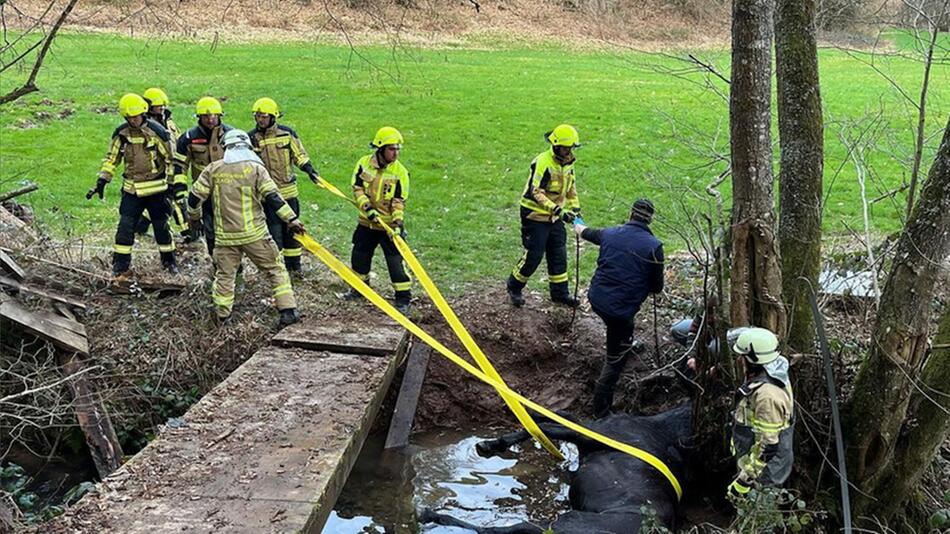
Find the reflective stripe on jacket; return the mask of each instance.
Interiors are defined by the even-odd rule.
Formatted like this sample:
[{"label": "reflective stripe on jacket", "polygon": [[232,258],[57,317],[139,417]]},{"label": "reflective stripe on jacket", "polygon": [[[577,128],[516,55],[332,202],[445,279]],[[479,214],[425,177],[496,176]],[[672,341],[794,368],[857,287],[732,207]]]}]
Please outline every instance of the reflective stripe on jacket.
[{"label": "reflective stripe on jacket", "polygon": [[568,162],[560,163],[555,156],[552,147],[540,154],[532,161],[529,176],[521,200],[521,206],[530,210],[527,219],[545,222],[553,222],[557,219],[552,213],[557,205],[566,210],[579,211],[580,206],[575,184],[574,165],[575,159],[572,155]]},{"label": "reflective stripe on jacket", "polygon": [[178,138],[174,155],[175,163],[175,170],[174,183],[187,186],[187,176],[190,170],[192,182],[194,182],[206,166],[223,158],[224,149],[221,143],[224,134],[232,128],[228,125],[221,124],[210,131],[199,125],[193,127]]},{"label": "reflective stripe on jacket", "polygon": [[[216,245],[231,246],[247,244],[268,237],[268,232],[263,204],[265,197],[272,195],[281,206],[275,211],[281,219],[287,222],[297,218],[291,208],[280,198],[275,184],[264,167],[258,163],[251,161],[228,163],[219,160],[211,163],[204,169],[193,185],[191,193],[203,201],[211,197],[213,209]],[[200,211],[200,205],[195,208]]]},{"label": "reflective stripe on jacket", "polygon": [[272,126],[263,130],[256,128],[248,132],[256,153],[258,153],[284,199],[297,198],[298,190],[294,166],[302,168],[311,160],[295,131],[288,127],[274,123]]},{"label": "reflective stripe on jacket", "polygon": [[170,137],[166,129],[156,122],[146,119],[142,126],[137,128],[127,123],[121,125],[114,131],[107,154],[103,160],[99,173],[100,178],[111,181],[119,164],[124,162],[122,190],[127,193],[141,197],[145,197],[165,192],[170,182],[168,172],[172,164],[172,147]]},{"label": "reflective stripe on jacket", "polygon": [[385,223],[390,224],[395,221],[404,219],[405,202],[408,198],[409,180],[409,173],[399,160],[395,161],[380,169],[374,153],[363,157],[357,163],[354,169],[352,184],[353,192],[356,203],[360,208],[359,219],[359,224],[382,231],[382,226],[369,220],[366,216],[365,212],[368,207],[376,209],[380,217]]},{"label": "reflective stripe on jacket", "polygon": [[754,482],[769,486],[783,485],[791,473],[793,457],[794,406],[792,388],[766,376],[759,376],[747,382],[737,392],[738,401],[734,417],[732,439],[732,451],[737,461],[740,480],[748,485]]}]

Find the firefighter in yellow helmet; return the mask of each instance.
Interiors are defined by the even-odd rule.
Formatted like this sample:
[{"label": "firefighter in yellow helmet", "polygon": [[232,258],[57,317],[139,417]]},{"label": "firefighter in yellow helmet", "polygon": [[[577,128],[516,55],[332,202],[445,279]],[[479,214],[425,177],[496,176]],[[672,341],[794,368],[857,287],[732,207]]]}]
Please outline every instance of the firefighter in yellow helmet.
[{"label": "firefighter in yellow helmet", "polygon": [[[154,86],[145,90],[142,95],[148,104],[147,118],[151,119],[165,127],[168,131],[172,141],[172,146],[175,147],[181,131],[172,119],[172,113],[169,107],[170,103],[167,94],[161,89]],[[185,215],[185,198],[173,199],[170,205],[170,214],[169,223],[172,231],[184,234],[189,229]],[[151,223],[148,212],[145,211],[135,227],[136,234],[145,235]]]},{"label": "firefighter in yellow helmet", "polygon": [[[361,158],[354,168],[352,187],[356,204],[360,209],[358,224],[352,238],[353,247],[351,258],[352,268],[364,281],[368,282],[373,256],[377,246],[382,248],[395,293],[395,307],[403,313],[409,310],[411,299],[411,281],[404,267],[402,257],[382,226],[380,220],[405,235],[404,227],[405,207],[409,189],[409,173],[398,159],[403,142],[403,135],[394,127],[384,127],[379,129],[370,145],[374,152]],[[360,295],[352,288],[345,298],[354,299]]]},{"label": "firefighter in yellow helmet", "polygon": [[745,369],[745,381],[738,391],[732,431],[732,451],[736,459],[739,472],[737,477],[728,488],[728,494],[734,498],[741,498],[754,486],[779,486],[785,482],[791,473],[793,461],[794,402],[789,372],[789,361],[778,353],[779,343],[774,333],[765,328],[748,328],[740,333],[732,349],[739,357],[739,367]]},{"label": "firefighter in yellow helmet", "polygon": [[[318,182],[319,172],[314,168],[306,150],[295,131],[287,126],[277,123],[277,119],[282,116],[279,107],[273,99],[265,97],[257,100],[252,106],[256,127],[248,133],[254,148],[276,184],[281,195],[297,216],[300,215],[299,193],[294,168],[296,166],[306,173],[314,184]],[[287,225],[271,210],[267,210],[268,229],[282,253],[287,270],[298,275],[302,272],[300,244],[292,236]]]},{"label": "firefighter in yellow helmet", "polygon": [[122,192],[119,209],[120,217],[115,238],[112,270],[114,275],[120,276],[129,271],[135,235],[134,228],[143,211],[148,211],[154,224],[155,234],[163,267],[174,274],[178,273],[175,255],[175,248],[168,225],[168,207],[166,196],[171,181],[172,151],[171,139],[166,129],[156,122],[147,118],[148,104],[140,95],[129,93],[119,99],[119,113],[125,120],[113,133],[108,151],[100,169],[95,187],[87,193],[86,198],[90,199],[95,195],[103,198],[105,186],[112,180],[119,164],[124,162]]},{"label": "firefighter in yellow helmet", "polygon": [[[224,150],[221,144],[224,134],[232,128],[221,121],[223,110],[220,102],[212,97],[206,96],[199,99],[196,104],[195,115],[198,120],[197,124],[179,137],[176,145],[173,188],[177,200],[188,196],[188,174],[190,171],[192,182],[196,180],[204,168],[212,162],[223,158]],[[196,234],[204,233],[209,255],[213,255],[215,239],[213,214],[210,200],[206,201],[203,211],[203,225],[192,232],[192,239],[196,239]]]},{"label": "firefighter in yellow helmet", "polygon": [[566,239],[565,223],[571,223],[580,212],[580,206],[575,184],[574,161],[574,149],[579,146],[579,136],[576,128],[562,123],[544,136],[551,146],[532,161],[528,178],[521,199],[521,239],[525,252],[507,279],[507,290],[511,303],[517,307],[523,306],[525,302],[522,292],[529,278],[539,266],[542,258],[546,255],[547,261],[550,293],[552,301],[577,308],[579,301],[570,295],[568,285]]},{"label": "firefighter in yellow helmet", "polygon": [[142,96],[147,102],[149,106],[147,117],[157,122],[166,128],[171,136],[174,144],[180,135],[180,130],[176,123],[172,120],[172,112],[169,108],[170,102],[166,93],[161,88],[153,87],[145,90]]},{"label": "firefighter in yellow helmet", "polygon": [[282,198],[260,159],[253,151],[247,133],[233,128],[224,135],[223,144],[225,151],[223,158],[207,165],[195,181],[188,198],[189,218],[196,225],[201,224],[202,210],[210,204],[214,211],[216,242],[213,254],[215,273],[212,292],[217,318],[223,322],[230,317],[234,301],[235,278],[243,256],[247,256],[269,280],[282,326],[299,321],[294,294],[288,274],[273,240],[269,237],[263,205],[268,205],[295,233],[304,232],[304,227],[292,210]]}]

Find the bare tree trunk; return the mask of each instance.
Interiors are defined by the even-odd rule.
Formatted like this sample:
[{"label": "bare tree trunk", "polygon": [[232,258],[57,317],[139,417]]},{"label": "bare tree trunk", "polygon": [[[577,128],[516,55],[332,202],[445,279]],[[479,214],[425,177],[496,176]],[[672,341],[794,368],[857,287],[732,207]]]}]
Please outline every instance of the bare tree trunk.
[{"label": "bare tree trunk", "polygon": [[[37,55],[34,65],[26,82],[21,86],[0,97],[0,105],[15,101],[21,97],[39,90],[35,83],[38,74],[48,52],[59,30],[79,0],[70,0],[68,4],[64,7],[50,31],[43,39],[41,48]],[[9,68],[10,64],[5,67]]]},{"label": "bare tree trunk", "polygon": [[[894,262],[883,291],[873,331],[871,347],[867,358],[860,368],[846,412],[845,434],[848,439],[848,469],[861,491],[872,497],[855,496],[855,517],[879,510],[896,497],[888,477],[908,411],[908,406],[922,367],[927,347],[934,289],[941,266],[950,249],[950,121],[948,123],[943,139],[917,205],[900,238]],[[936,362],[932,373],[939,375],[944,372]],[[936,385],[945,390],[945,383]]]},{"label": "bare tree trunk", "polygon": [[815,329],[808,294],[811,288],[817,288],[821,256],[821,208],[823,161],[823,122],[819,80],[815,17],[817,0],[778,0],[775,19],[779,128],[781,153],[780,160],[780,217],[778,231],[781,252],[783,295],[789,310],[787,344],[796,350],[811,352],[814,347]]},{"label": "bare tree trunk", "polygon": [[870,504],[864,513],[887,520],[894,515],[918,487],[924,472],[931,464],[940,446],[950,435],[950,305],[944,311],[933,346],[933,351],[928,358],[920,378],[920,389],[915,391],[910,401],[905,421],[891,461],[880,478],[879,488],[886,488],[888,498]]},{"label": "bare tree trunk", "polygon": [[771,55],[773,31],[773,0],[734,0],[732,30],[732,75],[730,101],[730,134],[733,177],[732,256],[730,298],[731,321],[734,326],[752,324],[771,329],[782,337],[785,331],[785,310],[781,301],[782,281],[778,248],[774,230],[772,159],[770,127],[771,121]]}]

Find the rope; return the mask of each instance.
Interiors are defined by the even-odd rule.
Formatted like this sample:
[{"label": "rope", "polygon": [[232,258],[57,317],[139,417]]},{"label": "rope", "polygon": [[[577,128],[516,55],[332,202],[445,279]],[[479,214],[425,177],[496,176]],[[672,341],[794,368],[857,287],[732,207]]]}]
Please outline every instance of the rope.
[{"label": "rope", "polygon": [[844,534],[852,534],[852,522],[849,489],[842,432],[833,371],[829,346],[823,324],[823,319],[817,304],[814,288],[810,287],[809,298],[814,317],[817,335],[819,339],[823,358],[827,389],[832,409],[832,420],[834,429],[842,506],[844,514]]},{"label": "rope", "polygon": [[[575,285],[574,298],[575,302],[578,302],[579,290],[579,284],[580,268],[579,259],[581,246],[580,239],[581,241],[580,235],[575,232],[575,240],[576,244],[575,253]],[[568,329],[572,330],[575,320],[578,306],[572,307],[572,314]]]}]

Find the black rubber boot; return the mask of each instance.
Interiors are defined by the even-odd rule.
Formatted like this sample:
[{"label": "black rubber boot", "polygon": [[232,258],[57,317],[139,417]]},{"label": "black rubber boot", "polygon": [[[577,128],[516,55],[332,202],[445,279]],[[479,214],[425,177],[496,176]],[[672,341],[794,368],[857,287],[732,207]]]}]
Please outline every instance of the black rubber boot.
[{"label": "black rubber boot", "polygon": [[519,308],[525,305],[525,300],[522,291],[524,284],[515,279],[513,275],[509,275],[506,285],[507,291],[511,304],[515,307]]},{"label": "black rubber boot", "polygon": [[131,255],[127,254],[113,253],[113,259],[112,272],[114,276],[119,276],[129,272],[131,265]]},{"label": "black rubber boot", "polygon": [[290,325],[299,322],[300,318],[299,314],[295,308],[288,308],[279,311],[279,325],[282,327]]},{"label": "black rubber boot", "polygon": [[552,302],[565,305],[572,308],[577,308],[580,304],[580,300],[576,299],[569,295],[556,294],[551,297]]},{"label": "black rubber boot", "polygon": [[162,265],[165,270],[171,274],[176,275],[180,273],[175,256],[173,252],[165,252],[161,254],[161,259]]},{"label": "black rubber boot", "polygon": [[408,312],[410,308],[411,304],[411,293],[408,291],[397,291],[395,294],[395,307],[399,312],[404,314]]}]

